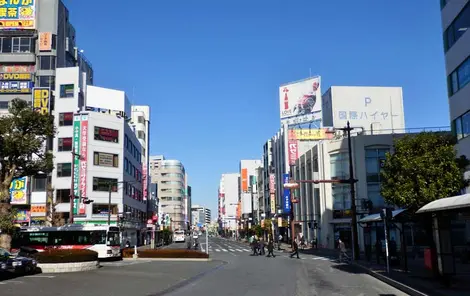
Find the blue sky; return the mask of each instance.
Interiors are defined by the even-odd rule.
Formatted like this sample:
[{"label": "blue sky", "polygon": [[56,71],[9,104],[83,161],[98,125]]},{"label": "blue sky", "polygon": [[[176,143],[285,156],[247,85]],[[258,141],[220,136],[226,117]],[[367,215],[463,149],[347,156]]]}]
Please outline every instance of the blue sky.
[{"label": "blue sky", "polygon": [[193,202],[210,207],[215,218],[217,210],[217,189],[221,173],[238,171],[239,159],[261,158],[262,144],[279,129],[278,88],[280,84],[305,78],[311,73],[322,75],[322,91],[333,85],[402,86],[404,93],[406,127],[449,126],[439,1],[434,0],[327,0],[320,1],[306,0],[198,0],[166,0],[130,1],[64,0],[70,11],[70,18],[76,29],[78,44],[95,68],[95,85],[125,90],[134,103],[151,105],[151,153],[181,160],[185,165],[193,191]]}]

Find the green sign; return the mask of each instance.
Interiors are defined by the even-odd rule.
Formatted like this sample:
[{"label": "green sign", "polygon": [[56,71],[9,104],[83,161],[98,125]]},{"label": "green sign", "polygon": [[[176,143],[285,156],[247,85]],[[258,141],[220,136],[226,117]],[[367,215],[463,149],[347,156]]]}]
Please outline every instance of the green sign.
[{"label": "green sign", "polygon": [[[73,152],[79,155],[80,151],[80,140],[81,126],[80,115],[74,115],[73,136]],[[74,197],[80,197],[79,183],[80,177],[80,158],[73,155],[74,164],[73,181]],[[72,202],[74,202],[73,211],[73,215],[77,215],[79,207],[79,199],[77,198]]]}]

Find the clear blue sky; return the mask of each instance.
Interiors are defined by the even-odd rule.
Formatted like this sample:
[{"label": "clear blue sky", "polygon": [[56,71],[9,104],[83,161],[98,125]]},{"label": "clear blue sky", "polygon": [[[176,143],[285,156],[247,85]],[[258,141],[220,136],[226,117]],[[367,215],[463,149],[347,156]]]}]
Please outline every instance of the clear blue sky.
[{"label": "clear blue sky", "polygon": [[402,86],[404,90],[406,127],[449,126],[439,0],[288,0],[198,0],[166,0],[130,1],[65,0],[78,35],[77,42],[94,65],[95,85],[125,90],[131,98],[135,86],[134,104],[147,104],[151,106],[151,153],[181,160],[186,167],[193,190],[193,202],[210,207],[215,218],[217,209],[217,189],[221,173],[237,172],[240,159],[261,158],[262,144],[279,129],[278,85],[307,77],[311,67],[312,73],[322,75],[322,91],[333,85]]}]

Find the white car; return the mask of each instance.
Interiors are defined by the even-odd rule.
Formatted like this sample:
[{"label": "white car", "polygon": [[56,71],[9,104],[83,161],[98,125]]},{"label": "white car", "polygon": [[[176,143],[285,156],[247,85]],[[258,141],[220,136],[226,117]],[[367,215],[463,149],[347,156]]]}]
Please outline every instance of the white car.
[{"label": "white car", "polygon": [[173,237],[173,241],[176,242],[185,242],[185,232],[182,230],[178,230],[174,232]]}]

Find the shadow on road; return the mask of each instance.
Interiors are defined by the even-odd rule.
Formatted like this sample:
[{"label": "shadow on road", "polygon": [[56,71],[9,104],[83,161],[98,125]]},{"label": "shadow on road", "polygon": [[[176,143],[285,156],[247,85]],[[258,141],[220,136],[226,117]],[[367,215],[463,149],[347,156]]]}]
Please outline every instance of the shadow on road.
[{"label": "shadow on road", "polygon": [[364,270],[358,267],[351,264],[341,264],[339,263],[331,267],[341,271],[346,272],[353,274],[363,274],[365,273]]}]

